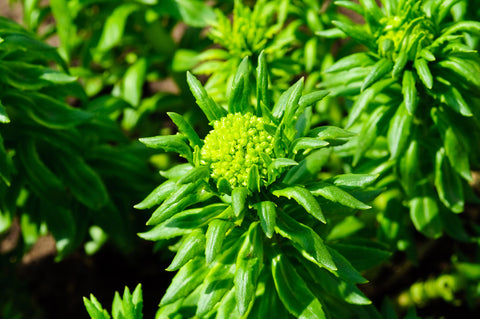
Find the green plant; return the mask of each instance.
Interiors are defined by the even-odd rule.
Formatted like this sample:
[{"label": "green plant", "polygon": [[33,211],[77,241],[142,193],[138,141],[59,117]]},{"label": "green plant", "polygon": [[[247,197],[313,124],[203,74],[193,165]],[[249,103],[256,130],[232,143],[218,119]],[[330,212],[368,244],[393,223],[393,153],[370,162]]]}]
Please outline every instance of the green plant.
[{"label": "green plant", "polygon": [[116,291],[112,305],[112,317],[109,314],[101,305],[99,301],[91,294],[89,299],[83,298],[85,306],[91,318],[96,319],[111,319],[109,318],[118,319],[143,319],[143,301],[141,284],[138,284],[132,294],[127,286],[124,290],[123,297],[122,299],[117,291]]},{"label": "green plant", "polygon": [[[352,134],[337,127],[310,127],[311,104],[325,96],[327,92],[319,91],[302,96],[303,80],[299,81],[282,94],[275,104],[270,102],[265,57],[260,53],[256,81],[256,103],[252,104],[244,90],[249,80],[248,60],[244,59],[238,68],[230,95],[227,109],[222,108],[209,96],[196,78],[187,73],[187,80],[198,103],[214,129],[202,140],[184,118],[176,113],[168,113],[180,131],[176,135],[149,137],[140,140],[150,147],[177,152],[189,162],[178,165],[162,174],[169,179],[155,189],[137,208],[144,209],[159,205],[146,224],[155,227],[139,236],[145,239],[159,241],[182,237],[171,247],[177,252],[167,271],[178,271],[161,302],[157,317],[238,317],[284,317],[289,315],[323,318],[343,310],[331,306],[340,303],[367,305],[371,303],[355,285],[366,281],[348,261],[352,250],[337,248],[325,240],[340,220],[355,213],[359,209],[371,208],[360,200],[371,200],[377,193],[366,187],[375,180],[375,175],[360,175],[348,174],[319,179],[318,174],[328,159],[332,146],[344,144]],[[389,253],[371,242],[374,248],[373,263],[387,257]],[[344,315],[366,310],[359,307],[344,311]]]},{"label": "green plant", "polygon": [[[51,232],[56,240],[59,259],[83,244],[88,235],[89,228],[94,224],[101,226],[90,230],[104,235],[92,237],[91,252],[99,248],[100,242],[94,243],[96,239],[110,237],[121,247],[127,251],[134,241],[135,223],[130,223],[133,197],[140,198],[154,181],[146,164],[149,152],[138,143],[130,143],[117,124],[110,120],[105,106],[97,107],[88,101],[85,93],[75,77],[69,75],[67,67],[54,48],[43,43],[16,24],[4,18],[0,19],[0,233],[6,232],[17,215],[20,220],[25,251],[32,246],[39,236]],[[129,174],[118,177],[118,170]],[[68,105],[67,99],[79,107]],[[111,163],[113,157],[116,161]]]},{"label": "green plant", "polygon": [[343,18],[332,22],[341,32],[363,45],[364,50],[345,56],[325,70],[325,79],[322,86],[336,96],[347,96],[354,101],[350,108],[346,127],[359,132],[358,139],[353,141],[348,152],[353,158],[352,162],[360,171],[379,170],[378,163],[384,162],[383,173],[390,177],[387,183],[393,188],[399,188],[406,199],[415,228],[430,237],[439,237],[444,231],[460,240],[469,240],[458,216],[447,212],[460,213],[465,210],[465,198],[472,198],[467,182],[472,182],[471,169],[477,169],[480,163],[477,150],[480,137],[478,91],[480,84],[476,75],[480,70],[480,57],[464,39],[480,32],[480,23],[476,21],[453,21],[449,13],[459,1],[382,1],[383,7],[379,7],[375,2],[364,0],[358,4],[347,1],[336,1],[338,5],[350,9],[363,16],[366,24],[352,24]]}]

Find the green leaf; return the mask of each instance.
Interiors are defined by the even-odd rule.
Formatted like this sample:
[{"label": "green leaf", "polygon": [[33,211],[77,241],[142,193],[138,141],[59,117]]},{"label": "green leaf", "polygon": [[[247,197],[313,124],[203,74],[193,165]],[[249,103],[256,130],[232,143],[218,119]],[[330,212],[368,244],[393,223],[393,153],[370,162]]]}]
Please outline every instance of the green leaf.
[{"label": "green leaf", "polygon": [[226,111],[215,103],[210,96],[208,96],[207,92],[198,80],[189,72],[187,72],[187,81],[191,91],[196,100],[197,103],[204,113],[209,121],[212,122],[226,116]]},{"label": "green leaf", "polygon": [[436,202],[432,197],[426,196],[416,197],[410,200],[409,204],[410,208],[410,216],[415,228],[427,236],[432,238],[436,238],[441,235],[442,227],[439,215],[439,210],[438,206]]},{"label": "green leaf", "polygon": [[138,233],[139,237],[147,240],[158,241],[164,239],[169,239],[189,233],[193,229],[204,226],[223,212],[225,212],[228,206],[227,204],[220,203],[216,204],[213,204],[199,208],[188,209],[173,216],[162,223],[157,225],[148,231],[143,233]]},{"label": "green leaf", "polygon": [[276,206],[274,202],[268,201],[263,201],[254,205],[257,211],[257,214],[260,220],[262,229],[268,238],[272,237],[275,229],[276,221]]},{"label": "green leaf", "polygon": [[295,166],[290,169],[285,176],[283,180],[285,184],[293,185],[299,183],[304,183],[310,179],[314,179],[316,175],[322,168],[327,162],[331,153],[331,148],[325,148],[313,152],[306,157]]},{"label": "green leaf", "polygon": [[451,85],[448,85],[448,86],[445,91],[442,92],[446,103],[448,105],[455,111],[465,116],[471,116],[473,115],[470,108],[467,103],[458,89]]},{"label": "green leaf", "polygon": [[125,27],[129,17],[135,10],[139,9],[138,4],[132,3],[126,3],[118,6],[109,14],[104,24],[104,25],[97,48],[98,50],[102,51],[106,51],[110,50],[121,42],[124,37],[124,33]]},{"label": "green leaf", "polygon": [[372,207],[365,204],[354,197],[347,192],[338,187],[325,182],[319,182],[308,188],[312,195],[318,196],[319,195],[333,202],[336,202],[348,207],[356,209],[369,209]]},{"label": "green leaf", "polygon": [[214,310],[228,292],[232,290],[233,284],[233,280],[230,278],[232,270],[231,271],[233,265],[229,263],[217,262],[206,277],[197,303],[196,316],[199,318],[204,318],[208,317],[208,313]]},{"label": "green leaf", "polygon": [[354,187],[364,187],[368,186],[372,183],[378,178],[378,174],[339,174],[334,177],[330,180],[333,184],[337,186]]},{"label": "green leaf", "polygon": [[123,78],[121,89],[121,97],[131,105],[134,107],[138,107],[142,98],[143,88],[146,78],[146,74],[148,66],[146,58],[140,58],[132,65],[127,69]]},{"label": "green leaf", "polygon": [[469,151],[469,147],[463,136],[465,134],[456,126],[452,126],[452,114],[448,115],[448,114],[438,109],[433,109],[431,114],[434,121],[442,135],[445,151],[451,165],[462,177],[468,181],[472,181],[472,175],[470,170]]},{"label": "green leaf", "polygon": [[253,302],[255,296],[258,276],[263,267],[263,248],[262,237],[259,232],[258,222],[254,222],[250,226],[241,248],[240,249],[236,260],[234,281],[235,289],[235,294],[238,310],[241,315],[245,315]]},{"label": "green leaf", "polygon": [[210,25],[216,18],[214,10],[208,5],[202,1],[196,0],[174,0],[178,8],[180,14],[184,22],[188,25],[194,27],[201,28]]},{"label": "green leaf", "polygon": [[476,88],[480,88],[480,80],[475,76],[480,70],[480,66],[476,63],[469,63],[468,60],[455,57],[448,57],[450,58],[439,62],[438,65],[448,71],[452,72],[458,76],[461,80]]},{"label": "green leaf", "polygon": [[245,187],[237,187],[232,190],[232,205],[233,211],[236,217],[239,217],[242,211],[246,209],[246,201],[248,194],[248,189]]},{"label": "green leaf", "polygon": [[395,115],[391,118],[390,122],[390,126],[387,133],[388,147],[391,155],[391,159],[397,158],[403,151],[406,146],[409,139],[413,118],[407,111],[405,103],[401,103],[397,109]]},{"label": "green leaf", "polygon": [[372,39],[369,33],[358,25],[356,25],[339,21],[332,21],[333,26],[334,25],[341,30],[348,36],[349,36],[360,43],[366,45],[368,47],[372,47],[373,40]]},{"label": "green leaf", "polygon": [[247,187],[248,185],[248,190],[254,193],[259,192],[261,187],[260,176],[258,169],[258,166],[254,164],[254,165],[251,166],[248,176]]},{"label": "green leaf", "polygon": [[273,191],[273,195],[278,197],[283,196],[283,197],[292,198],[306,210],[310,214],[323,223],[326,223],[326,220],[323,214],[320,206],[315,198],[311,192],[305,188],[301,186],[293,186]]},{"label": "green leaf", "polygon": [[69,185],[69,189],[77,200],[93,210],[99,210],[109,202],[109,196],[107,191],[103,182],[96,172],[89,166],[85,163],[81,157],[76,156],[65,153],[57,154],[55,161],[59,174],[59,178],[63,181],[65,185]]},{"label": "green leaf", "polygon": [[68,1],[64,0],[51,0],[49,3],[52,12],[55,19],[57,33],[61,41],[61,48],[63,52],[63,56],[68,61],[76,43],[79,39],[77,32],[77,28],[74,22],[74,17],[68,5]]},{"label": "green leaf", "polygon": [[175,135],[159,136],[144,138],[140,138],[139,140],[148,147],[156,149],[162,149],[167,152],[175,152],[186,158],[190,160],[192,159],[192,151],[190,147],[186,144],[185,139],[182,135]]},{"label": "green leaf", "polygon": [[321,91],[315,91],[311,93],[301,96],[298,103],[299,109],[303,109],[306,107],[314,104],[321,100],[329,94],[329,92],[324,90],[319,90]]},{"label": "green leaf", "polygon": [[351,137],[356,135],[357,134],[340,128],[335,126],[321,126],[316,128],[315,128],[310,131],[309,136],[316,136],[321,139],[329,142],[338,140],[339,139],[347,139]]},{"label": "green leaf", "polygon": [[450,163],[446,157],[444,148],[440,148],[436,153],[435,172],[435,185],[440,199],[445,206],[456,213],[461,213],[464,209],[464,203],[463,186],[460,178],[450,165]]},{"label": "green leaf", "polygon": [[329,145],[330,143],[319,138],[304,137],[300,137],[302,138],[295,139],[292,144],[292,153],[297,154],[299,150],[305,150],[304,153],[308,152],[307,151],[325,147]]},{"label": "green leaf", "polygon": [[206,166],[200,166],[194,168],[190,170],[183,176],[177,181],[177,184],[187,184],[195,182],[206,179],[210,176],[210,171],[208,167]]},{"label": "green leaf", "polygon": [[23,94],[17,93],[10,93],[5,101],[8,99],[8,104],[14,105],[23,111],[36,122],[46,127],[54,129],[64,129],[73,127],[91,120],[93,116],[91,113],[75,108],[74,108],[63,102],[41,93],[29,92],[28,97]]},{"label": "green leaf", "polygon": [[314,230],[307,226],[300,223],[291,217],[279,210],[277,213],[277,221],[275,229],[281,236],[291,240],[297,250],[303,254],[303,256],[320,266],[335,271],[337,267],[327,247],[319,235]]},{"label": "green leaf", "polygon": [[272,261],[272,274],[277,292],[280,299],[289,312],[293,315],[299,318],[310,319],[318,318],[319,319],[326,319],[326,316],[322,308],[322,305],[309,289],[304,280],[299,275],[295,269],[283,254],[278,254]]},{"label": "green leaf", "polygon": [[88,313],[92,319],[109,319],[111,318],[107,311],[103,309],[101,305],[98,301],[93,294],[90,294],[90,300],[85,297],[83,297],[83,301]]},{"label": "green leaf", "polygon": [[248,57],[245,57],[240,64],[235,75],[233,79],[232,85],[228,101],[228,107],[229,113],[240,113],[244,114],[248,110],[249,104],[249,84],[248,80],[249,74],[249,62]]},{"label": "green leaf", "polygon": [[414,76],[412,72],[408,70],[403,71],[402,88],[402,92],[404,99],[405,106],[409,114],[412,115],[415,113],[416,108],[418,104],[416,85]]},{"label": "green leaf", "polygon": [[[354,284],[347,282],[324,270],[313,269],[309,269],[311,275],[318,284],[322,287],[326,294],[332,295],[340,299],[345,301],[350,304],[363,305],[367,305],[372,303]],[[309,268],[314,268],[309,265],[305,266]]]},{"label": "green leaf", "polygon": [[349,70],[355,67],[364,67],[372,64],[373,60],[367,53],[364,52],[354,53],[347,56],[337,61],[323,72],[327,73],[331,73],[340,71]]},{"label": "green leaf", "polygon": [[282,119],[282,122],[289,123],[292,119],[295,110],[298,106],[299,101],[303,90],[303,78],[302,78],[284,92],[282,94],[275,105],[272,111],[272,116],[278,120]]},{"label": "green leaf", "polygon": [[[32,141],[27,141],[24,143],[20,143],[17,148],[17,154],[23,166],[22,168],[28,179],[28,183],[35,194],[40,197],[52,202],[56,202],[60,205],[65,203],[66,194],[64,190],[64,185],[57,175],[56,175],[49,169],[41,159],[37,151],[35,143]],[[2,142],[1,135],[0,137],[0,142]],[[1,146],[3,150],[3,145],[1,145]]]},{"label": "green leaf", "polygon": [[415,59],[414,66],[416,68],[418,76],[423,83],[428,89],[432,89],[433,85],[433,77],[425,59],[421,58]]},{"label": "green leaf", "polygon": [[188,235],[183,239],[180,247],[173,260],[166,270],[169,271],[175,271],[179,269],[192,259],[198,255],[205,251],[205,236],[201,229],[195,229]]},{"label": "green leaf", "polygon": [[392,85],[395,81],[395,79],[390,79],[389,78],[376,82],[373,85],[362,92],[353,105],[349,113],[348,120],[346,127],[347,128],[353,125],[358,118],[367,107],[374,99],[383,89]]},{"label": "green leaf", "polygon": [[221,251],[224,239],[225,239],[228,229],[232,226],[231,222],[220,219],[216,219],[209,223],[208,228],[206,234],[206,246],[205,251],[206,261],[208,265],[216,258],[217,254]]},{"label": "green leaf", "polygon": [[267,109],[270,109],[270,102],[268,88],[268,74],[265,55],[263,49],[258,58],[258,65],[256,70],[257,90],[257,114],[258,116],[262,115],[261,108],[262,103]]},{"label": "green leaf", "polygon": [[360,275],[359,270],[356,270],[346,258],[335,249],[330,247],[326,246],[330,255],[332,258],[333,262],[336,266],[337,269],[333,271],[330,268],[329,271],[343,279],[349,282],[356,283],[365,283],[369,281]]},{"label": "green leaf", "polygon": [[161,171],[159,172],[162,177],[176,181],[177,181],[194,168],[190,163],[185,163],[183,164],[178,164],[169,169],[165,171]]},{"label": "green leaf", "polygon": [[370,72],[366,78],[365,79],[362,85],[361,91],[363,91],[369,87],[375,82],[382,78],[385,75],[392,70],[393,64],[394,63],[387,59],[380,59],[379,61],[374,64]]},{"label": "green leaf", "polygon": [[187,296],[194,290],[204,281],[205,277],[209,270],[205,265],[203,258],[195,258],[182,267],[175,276],[172,280],[160,302],[160,306],[164,306],[172,303],[178,300]]},{"label": "green leaf", "polygon": [[384,126],[389,122],[383,119],[389,115],[389,110],[386,106],[377,108],[371,115],[367,123],[363,126],[361,131],[358,137],[357,147],[355,152],[353,161],[353,165],[356,165],[363,156],[366,151],[374,144],[376,138],[380,135],[382,131]]},{"label": "green leaf", "polygon": [[197,198],[196,194],[201,186],[201,181],[193,183],[183,185],[179,188],[172,194],[155,210],[150,218],[147,222],[147,225],[153,225],[158,224],[168,219],[172,216],[195,202]]},{"label": "green leaf", "polygon": [[191,147],[193,148],[196,146],[202,147],[203,146],[203,142],[193,128],[184,118],[184,117],[177,113],[173,112],[167,112],[167,114],[178,128],[179,132],[183,134],[188,140]]},{"label": "green leaf", "polygon": [[379,245],[375,246],[370,245],[360,241],[357,244],[352,238],[351,242],[331,244],[336,250],[340,253],[351,263],[353,267],[360,271],[364,271],[378,265],[379,264],[384,261],[391,256],[391,253],[384,248]]},{"label": "green leaf", "polygon": [[159,204],[164,200],[172,193],[178,188],[175,182],[170,180],[168,180],[163,183],[154,189],[143,201],[135,205],[134,208],[139,209],[147,209]]}]

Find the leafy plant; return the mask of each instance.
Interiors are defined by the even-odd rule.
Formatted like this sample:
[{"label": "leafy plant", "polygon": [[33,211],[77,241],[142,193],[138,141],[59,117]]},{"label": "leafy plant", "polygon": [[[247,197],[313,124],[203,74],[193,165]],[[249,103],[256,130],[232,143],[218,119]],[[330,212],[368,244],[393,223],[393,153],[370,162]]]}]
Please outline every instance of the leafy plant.
[{"label": "leafy plant", "polygon": [[468,238],[457,215],[445,213],[446,209],[457,214],[463,212],[469,187],[466,183],[472,181],[471,169],[479,166],[477,147],[480,133],[478,119],[478,91],[480,83],[475,75],[480,71],[480,60],[477,52],[468,45],[464,38],[480,33],[480,23],[473,21],[452,21],[449,12],[458,1],[383,1],[381,9],[374,1],[365,0],[357,4],[347,1],[335,2],[363,16],[365,24],[354,24],[343,19],[332,22],[339,30],[364,46],[365,50],[345,56],[325,70],[325,80],[322,85],[335,96],[350,96],[354,100],[349,112],[346,127],[359,132],[358,139],[351,143],[352,164],[359,165],[359,171],[379,168],[372,159],[388,163],[383,170],[386,175],[394,174],[391,185],[399,183],[408,203],[411,219],[418,230],[430,237],[439,237],[443,230],[462,241]]},{"label": "leafy plant", "polygon": [[132,294],[127,286],[124,288],[123,299],[118,292],[115,292],[115,296],[112,305],[111,317],[107,311],[103,309],[100,303],[92,293],[89,298],[91,299],[83,298],[85,306],[91,318],[96,319],[109,319],[113,317],[113,319],[142,319],[143,315],[142,311],[143,307],[143,301],[141,284],[138,284]]},{"label": "leafy plant", "polygon": [[[100,225],[100,231],[111,237],[117,244],[127,250],[134,239],[134,224],[128,223],[133,197],[143,196],[145,187],[154,181],[146,164],[148,152],[139,145],[130,143],[118,126],[108,118],[107,113],[101,113],[102,107],[92,111],[83,108],[70,106],[65,100],[70,100],[79,106],[91,107],[81,86],[73,76],[69,75],[65,64],[55,49],[37,40],[33,35],[7,19],[0,17],[0,118],[2,123],[0,129],[0,234],[7,230],[16,216],[20,217],[24,242],[28,249],[40,235],[50,231],[56,240],[59,259],[82,244],[92,223]],[[117,170],[129,173],[118,177]],[[111,163],[112,158],[116,158],[115,163]]]},{"label": "leafy plant", "polygon": [[[202,141],[188,122],[176,113],[168,113],[180,131],[176,135],[142,138],[141,141],[150,147],[179,152],[187,161],[163,173],[168,179],[135,207],[142,209],[158,206],[146,224],[155,227],[139,236],[149,240],[160,241],[182,236],[172,248],[178,252],[167,270],[178,271],[161,302],[158,317],[212,317],[272,316],[284,318],[288,314],[313,318],[323,318],[340,309],[330,308],[332,303],[345,302],[358,305],[367,305],[371,303],[355,285],[366,281],[340,252],[324,240],[332,229],[331,220],[337,220],[338,214],[351,215],[357,210],[371,208],[359,199],[367,200],[372,198],[372,192],[365,187],[375,180],[375,175],[346,174],[319,181],[317,175],[329,157],[331,146],[344,144],[352,133],[332,126],[310,128],[309,106],[326,95],[323,91],[302,95],[303,79],[299,81],[282,94],[275,104],[269,102],[265,56],[260,53],[256,83],[257,103],[252,105],[243,91],[249,81],[248,60],[244,59],[238,68],[227,109],[222,108],[209,96],[196,78],[187,73],[187,80],[198,104],[214,128]],[[389,256],[385,250],[383,257]]]}]

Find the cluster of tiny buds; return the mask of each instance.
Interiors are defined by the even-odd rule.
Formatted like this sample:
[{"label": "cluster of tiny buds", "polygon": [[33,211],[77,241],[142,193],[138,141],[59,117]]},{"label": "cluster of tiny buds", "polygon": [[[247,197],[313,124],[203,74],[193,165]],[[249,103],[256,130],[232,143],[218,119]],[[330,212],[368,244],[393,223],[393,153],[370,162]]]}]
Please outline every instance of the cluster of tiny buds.
[{"label": "cluster of tiny buds", "polygon": [[265,179],[267,175],[267,167],[260,154],[264,153],[270,157],[273,157],[273,146],[274,138],[265,129],[265,119],[254,116],[250,113],[243,114],[239,113],[230,114],[213,123],[213,130],[204,138],[204,145],[201,150],[201,154],[202,164],[209,164],[211,168],[211,176],[217,180],[223,177],[229,182],[232,187],[247,186],[248,178],[252,166],[256,164],[261,179]]}]

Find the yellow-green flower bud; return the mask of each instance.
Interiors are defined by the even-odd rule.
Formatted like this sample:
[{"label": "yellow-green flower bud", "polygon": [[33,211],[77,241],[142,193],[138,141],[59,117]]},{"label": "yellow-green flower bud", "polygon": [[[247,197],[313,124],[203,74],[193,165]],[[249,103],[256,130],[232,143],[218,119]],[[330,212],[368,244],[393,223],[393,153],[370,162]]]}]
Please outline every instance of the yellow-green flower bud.
[{"label": "yellow-green flower bud", "polygon": [[235,114],[230,114],[213,123],[213,129],[205,138],[203,147],[201,151],[202,164],[209,164],[211,168],[211,176],[217,180],[222,177],[226,179],[232,187],[247,186],[248,176],[253,165],[257,165],[261,180],[265,180],[267,173],[267,167],[259,153],[264,153],[273,158],[273,143],[274,139],[265,129],[265,119],[254,116],[250,113],[245,114],[237,113]]}]

